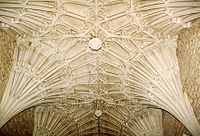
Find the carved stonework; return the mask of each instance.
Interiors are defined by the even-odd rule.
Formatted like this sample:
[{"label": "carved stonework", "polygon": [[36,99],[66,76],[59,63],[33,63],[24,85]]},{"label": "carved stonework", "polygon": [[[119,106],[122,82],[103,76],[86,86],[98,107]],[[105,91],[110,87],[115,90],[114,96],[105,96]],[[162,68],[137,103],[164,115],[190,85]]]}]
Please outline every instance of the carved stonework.
[{"label": "carved stonework", "polygon": [[[163,136],[163,127],[160,123],[162,116],[160,110],[148,110],[149,107],[164,110],[168,112],[180,121],[190,132],[194,136],[200,136],[199,115],[199,105],[200,99],[199,90],[199,25],[193,26],[193,22],[200,18],[200,2],[193,0],[93,0],[50,0],[46,1],[24,0],[17,0],[7,1],[5,0],[0,2],[0,29],[7,33],[0,32],[0,61],[0,98],[1,102],[0,107],[0,128],[11,118],[26,109],[36,106],[35,117],[34,135],[99,135],[103,134],[118,135],[156,135]],[[67,130],[65,117],[72,119],[77,129]],[[95,111],[102,111],[101,116],[95,116]],[[70,113],[70,109],[77,110],[75,113]],[[189,28],[178,33],[177,32],[184,28]],[[154,127],[158,129],[146,129],[150,127]],[[130,122],[133,117],[135,121]],[[140,112],[141,116],[137,116]]]}]

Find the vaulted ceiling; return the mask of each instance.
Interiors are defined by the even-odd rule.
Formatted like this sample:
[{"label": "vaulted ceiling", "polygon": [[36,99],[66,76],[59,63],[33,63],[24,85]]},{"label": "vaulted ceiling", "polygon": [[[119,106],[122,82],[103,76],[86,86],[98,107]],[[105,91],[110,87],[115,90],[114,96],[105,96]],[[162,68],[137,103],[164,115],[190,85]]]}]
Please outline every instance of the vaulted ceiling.
[{"label": "vaulted ceiling", "polygon": [[43,0],[0,0],[0,103],[0,134],[5,136],[14,135],[25,136],[29,135],[40,136],[46,135],[51,136],[120,136],[182,136],[187,135],[200,136],[200,130],[200,89],[200,25],[199,21],[200,15],[200,0],[194,0]]}]

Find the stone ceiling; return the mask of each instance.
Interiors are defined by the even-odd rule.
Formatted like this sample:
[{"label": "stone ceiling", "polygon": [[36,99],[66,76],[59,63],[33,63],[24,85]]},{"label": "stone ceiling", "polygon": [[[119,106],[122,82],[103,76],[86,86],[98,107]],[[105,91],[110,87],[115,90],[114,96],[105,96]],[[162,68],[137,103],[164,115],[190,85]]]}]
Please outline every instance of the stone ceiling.
[{"label": "stone ceiling", "polygon": [[[77,136],[103,135],[114,136],[118,135],[127,136],[177,136],[187,135],[200,136],[200,122],[200,89],[200,46],[199,41],[200,27],[199,23],[200,13],[200,0],[72,0],[48,0],[44,1],[38,0],[0,0],[0,91],[0,135],[29,135],[40,136],[44,135]],[[20,128],[25,130],[20,132]],[[13,130],[10,134],[9,130]]]}]

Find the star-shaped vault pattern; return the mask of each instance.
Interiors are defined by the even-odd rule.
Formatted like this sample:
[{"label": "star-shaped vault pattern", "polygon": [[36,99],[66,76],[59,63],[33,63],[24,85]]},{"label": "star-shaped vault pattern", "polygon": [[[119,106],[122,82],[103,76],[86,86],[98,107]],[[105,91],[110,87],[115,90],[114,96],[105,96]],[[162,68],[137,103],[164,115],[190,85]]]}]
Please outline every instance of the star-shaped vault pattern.
[{"label": "star-shaped vault pattern", "polygon": [[[0,107],[0,128],[14,116],[27,109],[35,107],[34,115],[34,136],[46,135],[74,136],[79,135],[87,136],[92,135],[105,135],[142,136],[146,135],[161,136],[166,135],[164,128],[166,127],[164,118],[167,114],[163,118],[163,112],[166,111],[182,123],[192,135],[196,136],[200,135],[199,116],[199,55],[198,51],[199,43],[199,29],[198,20],[200,16],[200,2],[197,0],[155,0],[48,0],[44,1],[38,0],[0,0],[0,15],[1,45],[0,49],[1,63],[0,67],[1,81],[0,98],[1,102]],[[101,42],[101,48],[97,50],[92,50],[89,46],[89,41],[94,38],[98,38]],[[94,114],[97,110],[103,113],[99,117]]]}]

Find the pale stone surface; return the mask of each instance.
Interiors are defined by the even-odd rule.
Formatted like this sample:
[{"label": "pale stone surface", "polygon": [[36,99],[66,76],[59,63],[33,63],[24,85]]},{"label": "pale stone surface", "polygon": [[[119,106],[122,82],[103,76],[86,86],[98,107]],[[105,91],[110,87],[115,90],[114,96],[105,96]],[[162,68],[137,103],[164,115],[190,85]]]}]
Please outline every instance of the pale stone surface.
[{"label": "pale stone surface", "polygon": [[[180,121],[194,136],[200,136],[200,127],[198,123],[198,116],[199,95],[198,91],[190,91],[195,90],[197,86],[190,86],[199,82],[198,76],[194,74],[198,70],[197,62],[192,62],[199,58],[198,49],[189,47],[198,43],[196,38],[199,34],[199,28],[189,39],[186,31],[181,35],[177,44],[177,32],[183,28],[187,28],[192,26],[192,22],[200,17],[200,2],[192,0],[151,0],[147,1],[141,0],[90,0],[77,0],[73,1],[57,0],[42,1],[28,0],[12,0],[10,1],[1,1],[0,6],[0,29],[7,32],[11,36],[16,38],[17,47],[8,50],[14,53],[11,65],[10,58],[8,65],[1,66],[1,73],[8,76],[8,70],[12,66],[8,82],[3,82],[6,87],[1,88],[1,93],[2,99],[0,107],[0,127],[2,127],[8,120],[22,111],[28,108],[43,105],[42,110],[35,112],[35,121],[34,135],[39,135],[53,133],[62,135],[71,133],[73,135],[99,135],[104,132],[111,135],[163,135],[162,128],[166,128],[160,122],[162,118],[159,111],[155,110],[139,115],[139,111],[145,109],[150,106],[153,108],[159,108],[167,111]],[[76,113],[69,113],[71,119],[77,123],[77,131],[73,133],[63,128],[66,124],[64,119],[62,123],[63,112],[77,109]],[[177,45],[179,50],[181,42],[188,47],[188,58],[177,58],[176,51]],[[103,113],[101,117],[95,119],[95,110],[100,109]],[[7,43],[3,43],[1,49],[4,53],[9,44],[13,44],[13,41]],[[136,121],[129,126],[131,118],[135,118]],[[147,129],[148,127],[159,128],[160,131],[152,129]],[[60,127],[53,127],[57,120]],[[97,38],[95,42],[94,47],[90,42]],[[47,107],[57,107],[55,111]],[[46,123],[50,128],[46,129],[44,125]],[[180,52],[177,57],[184,55]],[[13,53],[9,53],[9,59]],[[189,86],[184,83],[189,82]],[[188,64],[192,63],[190,68]],[[81,106],[85,107],[80,110]]]}]

